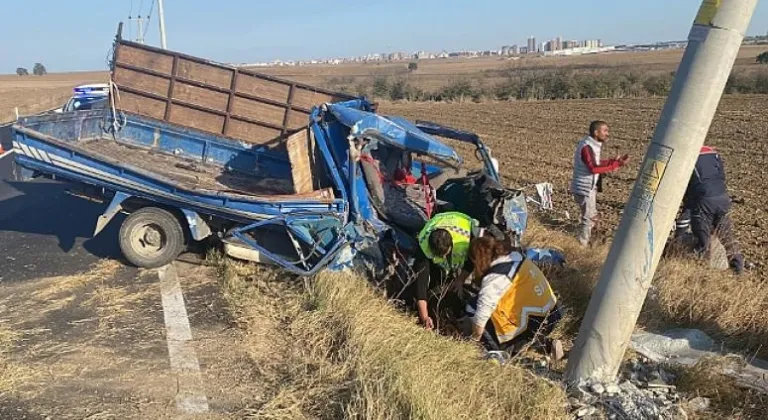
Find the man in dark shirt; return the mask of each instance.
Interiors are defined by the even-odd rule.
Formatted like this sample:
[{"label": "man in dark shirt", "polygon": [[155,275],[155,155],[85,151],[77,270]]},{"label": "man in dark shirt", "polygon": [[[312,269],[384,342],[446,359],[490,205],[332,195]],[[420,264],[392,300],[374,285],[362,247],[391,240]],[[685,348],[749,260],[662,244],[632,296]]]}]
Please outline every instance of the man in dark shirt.
[{"label": "man in dark shirt", "polygon": [[709,251],[711,238],[713,232],[725,247],[731,269],[737,274],[741,274],[744,269],[744,258],[739,245],[733,234],[733,225],[729,215],[731,207],[731,200],[727,191],[725,171],[722,158],[714,148],[704,146],[701,150],[683,200],[683,211],[678,221],[678,226],[684,226],[686,220],[690,220],[690,226],[696,241],[695,252],[699,255],[704,255]]}]

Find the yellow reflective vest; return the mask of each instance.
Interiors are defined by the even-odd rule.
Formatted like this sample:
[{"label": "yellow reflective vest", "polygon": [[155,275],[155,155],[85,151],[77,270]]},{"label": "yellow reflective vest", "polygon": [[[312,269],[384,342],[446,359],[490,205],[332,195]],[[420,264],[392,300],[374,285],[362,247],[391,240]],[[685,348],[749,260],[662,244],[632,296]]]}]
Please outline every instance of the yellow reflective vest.
[{"label": "yellow reflective vest", "polygon": [[519,253],[514,252],[509,255],[498,259],[494,262],[488,274],[483,278],[478,300],[478,305],[475,317],[475,324],[485,325],[489,317],[493,324],[499,342],[504,343],[512,340],[528,329],[529,317],[546,317],[555,306],[558,301],[547,279],[538,267]]},{"label": "yellow reflective vest", "polygon": [[[458,212],[447,212],[438,214],[428,221],[418,235],[419,246],[427,258],[447,271],[451,272],[463,267],[467,257],[471,237],[473,232],[478,226],[478,222],[465,214]],[[446,258],[435,256],[429,246],[429,237],[431,233],[438,229],[443,229],[449,232],[453,241],[453,249],[451,254]]]}]

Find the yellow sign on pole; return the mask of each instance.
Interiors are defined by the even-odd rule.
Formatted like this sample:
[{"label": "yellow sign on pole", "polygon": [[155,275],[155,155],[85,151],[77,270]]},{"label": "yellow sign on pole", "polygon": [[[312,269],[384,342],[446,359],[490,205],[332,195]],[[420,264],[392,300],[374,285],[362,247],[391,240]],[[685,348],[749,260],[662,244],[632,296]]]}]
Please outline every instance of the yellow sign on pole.
[{"label": "yellow sign on pole", "polygon": [[694,24],[699,25],[705,25],[710,26],[712,25],[712,21],[721,5],[722,0],[704,0],[695,19]]},{"label": "yellow sign on pole", "polygon": [[637,199],[635,206],[628,210],[634,217],[642,219],[647,219],[651,211],[655,198],[669,162],[673,153],[673,149],[657,143],[651,143],[648,156],[643,165],[639,174],[638,179],[633,190],[632,196]]}]

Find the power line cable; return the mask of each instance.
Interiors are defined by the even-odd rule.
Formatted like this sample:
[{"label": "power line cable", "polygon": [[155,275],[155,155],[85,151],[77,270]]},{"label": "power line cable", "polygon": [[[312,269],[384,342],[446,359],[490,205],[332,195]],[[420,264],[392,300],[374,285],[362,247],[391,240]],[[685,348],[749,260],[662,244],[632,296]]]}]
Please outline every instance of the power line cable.
[{"label": "power line cable", "polygon": [[152,12],[154,8],[155,0],[152,0],[149,11],[147,17],[146,25],[144,29],[144,33],[142,34],[142,38],[145,39],[146,38],[146,34],[149,28],[149,25],[152,14]]},{"label": "power line cable", "polygon": [[128,17],[128,30],[129,34],[128,38],[129,40],[133,40],[132,35],[132,14],[133,4],[133,0],[130,0],[129,12]]}]

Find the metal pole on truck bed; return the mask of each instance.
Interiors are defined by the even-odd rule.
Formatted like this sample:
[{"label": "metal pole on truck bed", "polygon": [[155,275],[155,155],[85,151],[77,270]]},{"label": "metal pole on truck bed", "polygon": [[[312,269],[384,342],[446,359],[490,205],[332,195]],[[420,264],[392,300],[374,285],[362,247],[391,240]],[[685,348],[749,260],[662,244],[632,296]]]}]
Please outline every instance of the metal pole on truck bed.
[{"label": "metal pole on truck bed", "polygon": [[159,23],[160,39],[162,49],[167,49],[166,40],[165,24],[164,17],[164,13],[163,0],[157,0],[158,10]]},{"label": "metal pole on truck bed", "polygon": [[645,299],[701,147],[704,141],[758,0],[703,0],[689,35],[689,41],[652,141],[649,147],[598,282],[592,296],[566,369],[566,379],[571,385],[590,378],[609,382],[615,379]]},{"label": "metal pole on truck bed", "polygon": [[142,20],[141,15],[138,15],[137,18],[138,33],[136,42],[142,44],[144,43],[143,33],[142,26]]}]

